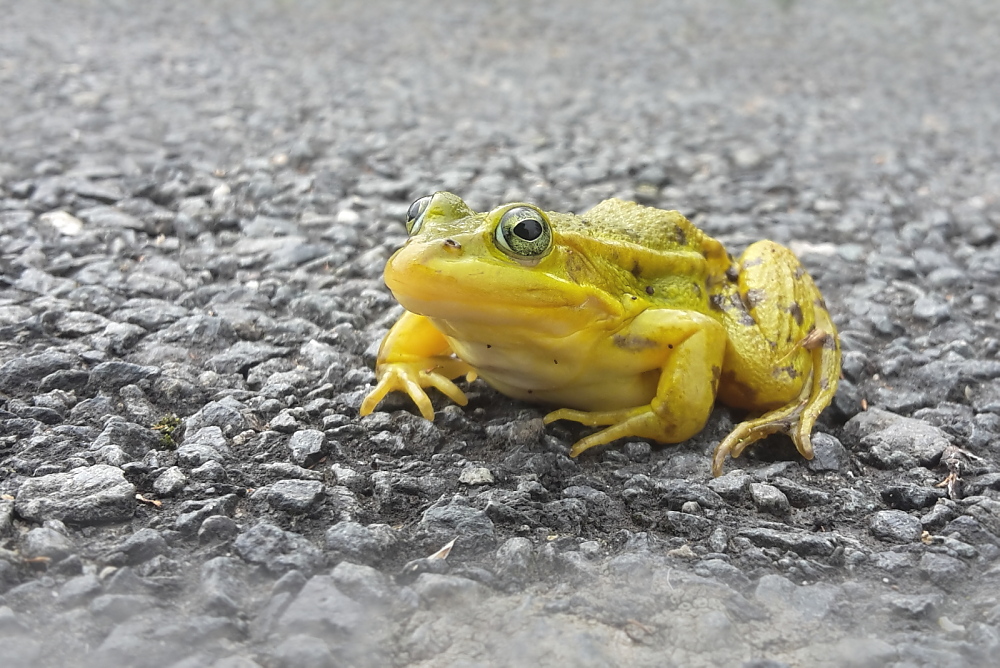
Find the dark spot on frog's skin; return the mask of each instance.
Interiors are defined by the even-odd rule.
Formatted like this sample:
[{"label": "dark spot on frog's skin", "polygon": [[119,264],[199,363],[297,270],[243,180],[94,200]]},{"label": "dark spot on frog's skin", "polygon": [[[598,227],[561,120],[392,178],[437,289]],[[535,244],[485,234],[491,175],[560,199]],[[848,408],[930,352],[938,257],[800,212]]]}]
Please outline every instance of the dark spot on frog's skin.
[{"label": "dark spot on frog's skin", "polygon": [[718,311],[724,311],[724,296],[719,294],[714,294],[709,297],[709,304],[711,309]]},{"label": "dark spot on frog's skin", "polygon": [[443,245],[449,250],[461,250],[462,247],[460,243],[450,238],[443,241]]},{"label": "dark spot on frog's skin", "polygon": [[486,344],[486,348],[488,349],[492,348],[492,345],[490,344]]},{"label": "dark spot on frog's skin", "polygon": [[687,245],[687,237],[685,231],[680,227],[678,226],[674,228],[676,241],[678,245],[683,246]]},{"label": "dark spot on frog's skin", "polygon": [[801,374],[792,366],[784,366],[782,367],[777,367],[773,369],[772,374],[774,377],[778,377],[783,373],[787,374],[789,378],[793,379],[797,378]]},{"label": "dark spot on frog's skin", "polygon": [[553,359],[555,360],[553,360],[554,364],[558,365],[556,364],[558,364],[558,360]]},{"label": "dark spot on frog's skin", "polygon": [[645,291],[647,295],[653,295],[655,291],[653,287],[651,286],[646,286]]},{"label": "dark spot on frog's skin", "polygon": [[821,390],[827,390],[829,387],[829,379],[824,377],[820,379],[820,386]]},{"label": "dark spot on frog's skin", "polygon": [[819,297],[814,300],[814,305],[827,312],[827,307],[823,298]]},{"label": "dark spot on frog's skin", "polygon": [[798,302],[794,302],[785,310],[792,316],[795,321],[797,325],[801,326],[803,323],[803,314],[800,306]]},{"label": "dark spot on frog's skin", "polygon": [[668,344],[668,349],[673,349],[673,344]]},{"label": "dark spot on frog's skin", "polygon": [[760,265],[764,263],[764,258],[758,256],[747,260],[743,261],[742,265],[742,269],[744,269]]},{"label": "dark spot on frog's skin", "polygon": [[725,273],[728,280],[732,282],[737,282],[739,275],[739,269],[734,265],[730,265],[727,269]]},{"label": "dark spot on frog's skin", "polygon": [[764,290],[758,288],[747,291],[745,299],[745,303],[749,309],[753,309],[766,298],[766,294]]},{"label": "dark spot on frog's skin", "polygon": [[722,373],[721,366],[713,365],[711,369],[712,373],[712,381],[713,389],[717,388]]},{"label": "dark spot on frog's skin", "polygon": [[800,265],[795,268],[794,277],[796,279],[801,279],[806,273],[805,268]]},{"label": "dark spot on frog's skin", "polygon": [[613,342],[616,346],[625,350],[636,351],[658,348],[661,345],[657,342],[647,338],[633,335],[614,335]]},{"label": "dark spot on frog's skin", "polygon": [[837,343],[834,336],[827,334],[823,342],[823,347],[829,349],[836,349]]},{"label": "dark spot on frog's skin", "polygon": [[525,391],[529,394],[533,394],[533,390],[529,390],[531,389]]},{"label": "dark spot on frog's skin", "polygon": [[749,385],[738,380],[734,371],[726,371],[721,374],[720,381],[720,385],[724,385],[730,395],[734,394],[739,395],[739,405],[750,405],[756,403],[757,395],[757,391]]},{"label": "dark spot on frog's skin", "polygon": [[631,274],[636,278],[640,277],[642,273],[642,267],[636,259],[631,270]]},{"label": "dark spot on frog's skin", "polygon": [[731,307],[730,310],[739,312],[739,323],[746,326],[756,326],[757,324],[756,320],[751,316],[747,309],[747,305],[743,301],[742,295],[738,293],[733,293],[730,298]]}]

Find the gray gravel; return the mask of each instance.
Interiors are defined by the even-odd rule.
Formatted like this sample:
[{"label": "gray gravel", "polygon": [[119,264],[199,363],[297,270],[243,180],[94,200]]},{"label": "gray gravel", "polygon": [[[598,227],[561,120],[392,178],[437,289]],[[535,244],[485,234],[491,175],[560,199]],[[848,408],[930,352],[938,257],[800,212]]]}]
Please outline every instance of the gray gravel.
[{"label": "gray gravel", "polygon": [[[242,668],[357,666],[994,666],[1000,651],[1000,161],[995,137],[1000,136],[1000,8],[994,2],[757,2],[533,3],[232,1],[82,4],[45,1],[4,4],[0,35],[0,642],[5,668],[71,665]],[[565,452],[582,431],[570,424],[542,426],[540,409],[510,401],[475,381],[464,409],[438,401],[438,420],[428,424],[401,398],[389,398],[373,416],[358,418],[379,340],[401,311],[381,282],[383,262],[406,237],[402,219],[409,201],[440,189],[453,190],[478,209],[524,199],[554,210],[581,211],[611,195],[680,210],[734,251],[765,237],[790,245],[819,283],[842,335],[845,379],[815,438],[817,458],[806,464],[780,437],[752,450],[712,480],[708,454],[740,416],[720,406],[692,441],[668,448],[636,440],[570,460]]]}]

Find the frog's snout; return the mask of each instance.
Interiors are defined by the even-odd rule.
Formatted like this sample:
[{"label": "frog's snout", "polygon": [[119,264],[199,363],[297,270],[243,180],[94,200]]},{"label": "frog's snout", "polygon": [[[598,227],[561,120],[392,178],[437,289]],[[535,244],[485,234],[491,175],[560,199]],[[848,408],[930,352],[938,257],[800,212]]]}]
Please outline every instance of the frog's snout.
[{"label": "frog's snout", "polygon": [[447,238],[442,242],[444,247],[446,251],[455,253],[461,251],[462,245],[457,241],[453,239]]}]

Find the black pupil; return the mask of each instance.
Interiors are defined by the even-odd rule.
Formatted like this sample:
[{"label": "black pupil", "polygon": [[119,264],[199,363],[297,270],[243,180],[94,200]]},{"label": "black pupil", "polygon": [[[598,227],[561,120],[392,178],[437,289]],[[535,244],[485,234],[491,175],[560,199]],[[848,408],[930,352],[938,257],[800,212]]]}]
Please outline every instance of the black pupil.
[{"label": "black pupil", "polygon": [[540,237],[543,231],[542,225],[538,220],[532,219],[525,219],[518,222],[513,229],[513,233],[518,237],[527,241],[532,241]]},{"label": "black pupil", "polygon": [[407,220],[412,221],[419,217],[427,203],[427,198],[420,198],[411,204],[407,212]]}]

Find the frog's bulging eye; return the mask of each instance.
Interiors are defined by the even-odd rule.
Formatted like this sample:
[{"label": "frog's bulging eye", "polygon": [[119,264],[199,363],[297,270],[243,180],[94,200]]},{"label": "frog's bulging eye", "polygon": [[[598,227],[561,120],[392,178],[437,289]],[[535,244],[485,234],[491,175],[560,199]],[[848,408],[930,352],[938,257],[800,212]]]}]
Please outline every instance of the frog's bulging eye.
[{"label": "frog's bulging eye", "polygon": [[503,251],[515,257],[528,258],[538,257],[545,254],[550,249],[552,238],[551,229],[545,216],[539,211],[531,207],[522,206],[511,209],[504,213],[496,229],[495,235],[497,243]]},{"label": "frog's bulging eye", "polygon": [[407,211],[406,225],[407,233],[411,236],[417,233],[422,226],[424,217],[433,196],[424,196],[414,201],[409,207]]}]

